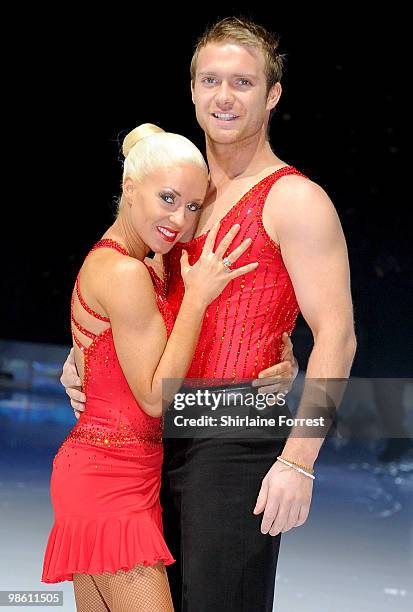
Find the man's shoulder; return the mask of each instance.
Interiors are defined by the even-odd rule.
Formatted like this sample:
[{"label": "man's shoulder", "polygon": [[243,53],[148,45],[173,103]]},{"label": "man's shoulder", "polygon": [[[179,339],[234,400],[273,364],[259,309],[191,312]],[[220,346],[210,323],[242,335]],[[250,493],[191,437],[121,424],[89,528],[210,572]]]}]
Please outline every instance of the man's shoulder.
[{"label": "man's shoulder", "polygon": [[295,206],[299,207],[303,205],[308,205],[309,201],[317,206],[317,203],[324,204],[331,201],[325,190],[318,184],[304,175],[294,174],[288,174],[280,177],[271,187],[268,194],[266,203],[268,208],[272,208],[288,202],[289,206]]},{"label": "man's shoulder", "polygon": [[298,195],[307,193],[315,187],[320,189],[319,185],[303,174],[298,174],[292,173],[290,174],[282,174],[275,180],[270,193],[277,193],[282,194],[286,193],[290,195]]}]

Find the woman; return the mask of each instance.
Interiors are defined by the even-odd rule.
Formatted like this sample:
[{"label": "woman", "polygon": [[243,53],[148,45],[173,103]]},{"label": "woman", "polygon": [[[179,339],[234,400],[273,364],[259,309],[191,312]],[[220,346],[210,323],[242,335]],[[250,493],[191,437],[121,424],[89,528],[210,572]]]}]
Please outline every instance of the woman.
[{"label": "woman", "polygon": [[[125,157],[122,194],[117,219],[87,256],[77,278],[73,293],[71,318],[76,362],[87,397],[87,408],[60,448],[54,460],[51,487],[55,521],[46,549],[42,581],[50,583],[73,579],[77,608],[82,612],[146,610],[165,612],[173,609],[164,566],[174,561],[163,538],[159,497],[162,456],[162,379],[183,379],[190,365],[199,335],[205,310],[231,280],[257,268],[257,261],[232,271],[223,259],[239,228],[235,225],[214,249],[218,225],[209,233],[201,259],[192,267],[185,252],[181,259],[181,271],[185,286],[185,294],[176,321],[164,298],[164,283],[144,261],[149,251],[164,254],[194,226],[207,189],[208,171],[201,153],[184,137],[164,132],[155,126],[144,124],[126,136],[123,147]],[[249,238],[228,255],[232,264],[236,262],[251,244]],[[177,383],[169,391],[173,393],[179,388]]]}]

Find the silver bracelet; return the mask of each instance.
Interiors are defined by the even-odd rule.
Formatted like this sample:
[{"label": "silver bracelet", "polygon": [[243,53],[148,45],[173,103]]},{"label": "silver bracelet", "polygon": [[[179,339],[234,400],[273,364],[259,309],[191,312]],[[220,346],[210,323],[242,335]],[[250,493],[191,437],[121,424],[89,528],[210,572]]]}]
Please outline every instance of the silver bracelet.
[{"label": "silver bracelet", "polygon": [[280,457],[278,457],[277,460],[282,462],[292,468],[306,476],[314,480],[315,478],[315,476],[307,472],[301,468],[300,468]]}]

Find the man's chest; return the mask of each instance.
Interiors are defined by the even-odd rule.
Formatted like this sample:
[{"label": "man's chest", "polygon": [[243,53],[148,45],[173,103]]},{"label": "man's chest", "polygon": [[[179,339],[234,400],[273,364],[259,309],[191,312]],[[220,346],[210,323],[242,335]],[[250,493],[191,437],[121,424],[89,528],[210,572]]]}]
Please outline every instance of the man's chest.
[{"label": "man's chest", "polygon": [[199,218],[197,229],[195,233],[195,237],[203,234],[209,230],[214,224],[224,218],[235,206],[239,204],[242,199],[248,191],[248,187],[245,188],[229,189],[218,196],[213,193],[206,197]]},{"label": "man's chest", "polygon": [[216,189],[214,185],[207,192],[201,211],[195,237],[198,237],[206,232],[217,222],[222,219],[234,208],[242,204],[247,199],[253,199],[257,194],[253,193],[255,189],[260,190],[263,179],[264,180],[278,168],[266,167],[264,171],[253,176],[239,180],[235,180],[231,182],[223,189]]}]

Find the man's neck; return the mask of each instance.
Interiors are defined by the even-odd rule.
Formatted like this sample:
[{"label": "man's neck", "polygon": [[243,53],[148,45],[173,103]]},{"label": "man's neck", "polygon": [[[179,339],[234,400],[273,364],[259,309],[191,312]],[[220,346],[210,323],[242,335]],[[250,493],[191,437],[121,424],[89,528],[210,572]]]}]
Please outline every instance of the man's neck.
[{"label": "man's neck", "polygon": [[259,139],[255,138],[248,141],[237,142],[232,144],[221,144],[213,142],[206,137],[206,149],[207,157],[210,173],[210,184],[218,190],[225,187],[229,183],[235,180],[249,177],[253,177],[263,172],[267,167],[271,167],[284,164],[273,152],[268,141],[263,138]]}]

